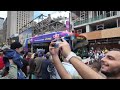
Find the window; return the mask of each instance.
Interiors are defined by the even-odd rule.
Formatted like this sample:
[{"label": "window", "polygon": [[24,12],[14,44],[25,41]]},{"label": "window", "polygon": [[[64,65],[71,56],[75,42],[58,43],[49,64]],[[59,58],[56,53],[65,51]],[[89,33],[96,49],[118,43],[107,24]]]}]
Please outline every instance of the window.
[{"label": "window", "polygon": [[113,11],[113,16],[117,15],[117,11]]},{"label": "window", "polygon": [[97,30],[103,30],[104,28],[104,24],[98,24],[100,25],[96,25]]},{"label": "window", "polygon": [[76,14],[79,18],[80,16],[80,11],[76,11]]},{"label": "window", "polygon": [[98,16],[97,15],[97,11],[94,11],[94,17]]},{"label": "window", "polygon": [[110,17],[110,11],[106,11],[106,17]]},{"label": "window", "polygon": [[87,20],[88,18],[88,11],[81,11],[80,14],[80,20]]},{"label": "window", "polygon": [[102,15],[103,13],[103,11],[98,11],[98,15]]}]

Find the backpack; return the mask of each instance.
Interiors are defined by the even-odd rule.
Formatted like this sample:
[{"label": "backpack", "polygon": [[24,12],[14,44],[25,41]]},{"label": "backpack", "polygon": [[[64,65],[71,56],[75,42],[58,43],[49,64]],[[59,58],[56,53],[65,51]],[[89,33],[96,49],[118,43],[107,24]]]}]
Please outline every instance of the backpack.
[{"label": "backpack", "polygon": [[[8,59],[12,59],[14,63],[19,67],[17,68],[22,68],[23,67],[23,63],[22,60],[21,55],[14,50],[10,49],[5,52],[5,56],[4,57]],[[8,64],[9,64],[8,60],[7,59]],[[9,66],[10,65],[8,65],[8,66]]]},{"label": "backpack", "polygon": [[17,72],[17,79],[26,79],[26,75],[24,73],[20,68]]}]

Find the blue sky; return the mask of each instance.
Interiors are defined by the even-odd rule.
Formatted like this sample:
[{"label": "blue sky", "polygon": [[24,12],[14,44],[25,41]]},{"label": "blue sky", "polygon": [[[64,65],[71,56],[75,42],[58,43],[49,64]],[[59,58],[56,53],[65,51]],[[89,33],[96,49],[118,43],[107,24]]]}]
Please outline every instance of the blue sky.
[{"label": "blue sky", "polygon": [[34,18],[35,18],[40,15],[40,11],[35,11],[34,14]]},{"label": "blue sky", "polygon": [[34,11],[34,18],[35,18],[41,14],[45,14],[43,15],[48,16],[48,14],[51,14],[55,12],[56,11]]}]

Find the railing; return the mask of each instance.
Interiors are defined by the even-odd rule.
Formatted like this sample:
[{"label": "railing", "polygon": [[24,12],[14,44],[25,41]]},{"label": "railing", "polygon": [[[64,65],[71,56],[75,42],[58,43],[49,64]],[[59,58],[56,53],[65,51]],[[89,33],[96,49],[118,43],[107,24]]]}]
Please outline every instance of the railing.
[{"label": "railing", "polygon": [[[78,20],[74,22],[74,26],[80,25],[83,24],[88,23],[99,20],[106,18],[111,17],[109,14],[108,17],[106,13],[105,15],[103,15],[95,16],[94,18],[90,18],[85,20],[80,20],[82,21]],[[116,16],[118,14],[116,13],[113,15],[112,16]]]}]

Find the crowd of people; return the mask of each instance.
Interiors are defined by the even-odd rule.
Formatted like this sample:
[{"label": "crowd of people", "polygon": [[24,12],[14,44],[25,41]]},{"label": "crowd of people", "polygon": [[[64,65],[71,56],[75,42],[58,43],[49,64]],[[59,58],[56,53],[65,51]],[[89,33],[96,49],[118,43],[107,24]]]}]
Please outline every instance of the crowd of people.
[{"label": "crowd of people", "polygon": [[51,42],[49,46],[49,52],[45,53],[45,52],[36,51],[35,53],[27,52],[25,53],[23,50],[22,46],[19,42],[15,42],[11,44],[10,48],[6,48],[6,49],[0,51],[0,79],[119,79],[120,77],[120,50],[118,49],[113,49],[109,51],[108,50],[104,51],[101,50],[94,52],[91,50],[90,49],[89,55],[90,59],[93,60],[90,64],[86,64],[82,62],[82,58],[79,56],[78,56],[73,52],[71,50],[69,43],[64,39],[63,38],[61,43],[60,41],[58,47],[54,47],[56,43],[57,42]]}]

